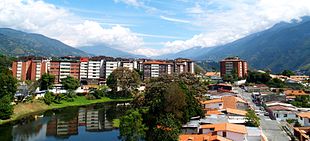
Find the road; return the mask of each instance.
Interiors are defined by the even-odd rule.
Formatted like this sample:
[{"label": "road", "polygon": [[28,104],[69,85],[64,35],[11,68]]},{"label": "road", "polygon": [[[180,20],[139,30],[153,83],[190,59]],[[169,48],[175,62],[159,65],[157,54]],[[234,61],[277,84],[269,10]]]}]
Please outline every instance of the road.
[{"label": "road", "polygon": [[[260,126],[263,132],[266,136],[268,139],[268,141],[290,141],[290,139],[286,133],[281,129],[281,127],[280,123],[275,120],[271,120],[268,116],[261,115],[259,116],[260,118],[261,126]],[[262,107],[257,106],[253,103],[251,93],[248,93],[246,92],[242,89],[238,87],[234,87],[234,92],[235,92],[244,99],[248,101],[249,105],[255,110],[258,110]]]}]

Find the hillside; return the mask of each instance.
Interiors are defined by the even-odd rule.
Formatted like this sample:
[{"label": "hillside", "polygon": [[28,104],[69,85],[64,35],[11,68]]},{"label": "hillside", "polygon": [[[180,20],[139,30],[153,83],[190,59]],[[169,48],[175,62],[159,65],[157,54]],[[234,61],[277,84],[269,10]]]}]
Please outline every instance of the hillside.
[{"label": "hillside", "polygon": [[66,56],[70,55],[77,56],[89,56],[89,54],[75,48],[69,46],[57,40],[49,38],[45,36],[38,34],[28,33],[7,28],[0,28],[0,54],[8,55],[13,56],[26,56],[30,55],[39,56]]},{"label": "hillside", "polygon": [[199,52],[206,52],[203,54],[197,54],[197,49],[192,49],[186,50],[187,55],[191,58],[197,60],[215,60],[217,61],[228,56],[238,56],[243,59],[247,60],[252,68],[261,69],[270,69],[274,72],[279,72],[285,69],[295,70],[302,69],[309,72],[310,64],[310,18],[305,16],[301,22],[294,21],[291,23],[286,23],[282,22],[266,30],[261,32],[255,33],[246,37],[227,44],[222,46],[215,47],[209,48],[200,48]]},{"label": "hillside", "polygon": [[101,56],[99,55],[106,56],[116,57],[133,58],[145,58],[145,56],[132,54],[130,53],[115,49],[102,44],[103,45],[99,45],[83,47],[77,48],[79,49],[86,52],[91,54]]}]

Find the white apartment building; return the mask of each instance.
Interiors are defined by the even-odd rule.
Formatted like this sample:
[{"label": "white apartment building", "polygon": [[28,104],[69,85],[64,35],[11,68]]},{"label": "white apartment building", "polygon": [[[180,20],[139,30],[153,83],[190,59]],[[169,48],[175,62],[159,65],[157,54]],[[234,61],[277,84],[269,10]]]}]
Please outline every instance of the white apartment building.
[{"label": "white apartment building", "polygon": [[71,63],[69,62],[60,62],[60,66],[58,67],[60,67],[59,80],[61,83],[61,79],[66,78],[68,78],[66,77],[70,75],[70,73]]},{"label": "white apartment building", "polygon": [[130,62],[123,62],[122,65],[123,68],[128,68],[129,70],[133,70],[134,68],[134,63]]},{"label": "white apartment building", "polygon": [[151,77],[159,77],[159,64],[151,64]]},{"label": "white apartment building", "polygon": [[91,61],[91,59],[88,63],[88,67],[87,76],[88,79],[94,79],[92,80],[96,79],[99,79],[100,77],[100,72],[102,64],[103,61]]},{"label": "white apartment building", "polygon": [[88,62],[80,62],[80,80],[84,80],[87,79],[88,73]]},{"label": "white apartment building", "polygon": [[109,76],[113,71],[114,70],[118,68],[119,67],[119,63],[116,61],[106,61],[106,69],[105,67],[106,71],[105,73],[107,74],[105,74],[106,80]]}]

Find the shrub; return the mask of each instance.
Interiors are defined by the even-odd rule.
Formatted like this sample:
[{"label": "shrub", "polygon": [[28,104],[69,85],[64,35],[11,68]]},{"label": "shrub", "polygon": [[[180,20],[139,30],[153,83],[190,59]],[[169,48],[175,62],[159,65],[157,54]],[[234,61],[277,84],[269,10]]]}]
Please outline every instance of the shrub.
[{"label": "shrub", "polygon": [[44,99],[43,99],[46,104],[48,105],[52,104],[53,100],[54,102],[55,97],[53,93],[51,92],[46,92],[45,96],[44,94]]}]

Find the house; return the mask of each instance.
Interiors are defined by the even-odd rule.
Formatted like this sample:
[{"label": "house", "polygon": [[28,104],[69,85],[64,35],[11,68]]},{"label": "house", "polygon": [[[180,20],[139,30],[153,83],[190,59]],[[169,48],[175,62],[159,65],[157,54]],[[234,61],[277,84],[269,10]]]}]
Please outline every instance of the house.
[{"label": "house", "polygon": [[286,97],[287,100],[289,101],[296,100],[294,99],[298,96],[309,95],[302,90],[285,90],[284,93]]},{"label": "house", "polygon": [[297,114],[298,120],[298,121],[301,125],[302,126],[310,126],[310,112],[302,112]]},{"label": "house", "polygon": [[209,124],[201,125],[200,128],[199,133],[204,134],[209,134],[216,135],[235,141],[244,141],[246,137],[247,131],[246,127],[243,125],[234,124],[228,123],[221,123],[217,124]]},{"label": "house", "polygon": [[247,102],[239,97],[233,96],[225,96],[223,97],[222,98],[222,99],[224,103],[223,108],[225,109],[229,108],[234,109],[239,109],[243,110],[248,109],[249,106]]},{"label": "house", "polygon": [[223,97],[215,99],[213,99],[205,101],[201,101],[201,103],[203,106],[203,108],[208,110],[215,109],[224,109],[228,108],[235,109],[239,109],[244,110],[249,108],[247,107],[249,107],[247,102],[239,97],[233,96],[223,96]]},{"label": "house", "polygon": [[223,101],[222,99],[211,99],[213,100],[202,101],[201,104],[202,104],[204,109],[223,109],[223,104],[224,106]]},{"label": "house", "polygon": [[269,106],[268,105],[267,110],[270,114],[270,117],[279,121],[286,121],[288,119],[297,119],[296,115],[297,111],[297,109],[295,107],[279,105],[272,105],[274,106]]},{"label": "house", "polygon": [[246,121],[246,117],[247,111],[236,109],[227,108],[225,109],[227,110],[223,111],[226,115],[229,123],[242,124],[244,124]]},{"label": "house", "polygon": [[310,136],[310,127],[294,127],[294,136],[297,137],[298,140],[301,141],[309,141],[310,139],[309,134]]}]

